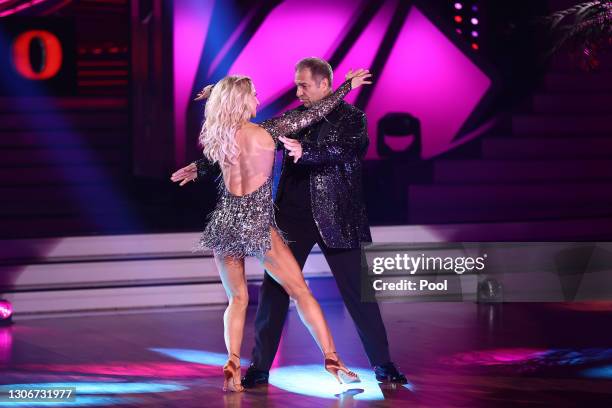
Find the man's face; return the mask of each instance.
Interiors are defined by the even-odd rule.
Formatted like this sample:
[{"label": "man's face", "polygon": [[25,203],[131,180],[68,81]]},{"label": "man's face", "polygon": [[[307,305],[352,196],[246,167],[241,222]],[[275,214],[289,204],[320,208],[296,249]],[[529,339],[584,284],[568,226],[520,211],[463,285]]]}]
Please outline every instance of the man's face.
[{"label": "man's face", "polygon": [[320,100],[329,94],[330,89],[327,79],[322,79],[317,86],[317,81],[312,76],[310,69],[306,68],[295,72],[295,83],[297,87],[296,95],[305,107],[310,107],[314,103]]}]

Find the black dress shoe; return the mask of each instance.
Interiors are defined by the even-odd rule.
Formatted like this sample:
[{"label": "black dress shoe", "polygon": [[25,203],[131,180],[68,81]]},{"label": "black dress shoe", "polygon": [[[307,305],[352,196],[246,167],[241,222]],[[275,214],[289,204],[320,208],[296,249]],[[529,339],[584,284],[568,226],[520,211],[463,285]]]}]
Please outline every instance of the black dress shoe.
[{"label": "black dress shoe", "polygon": [[384,383],[407,384],[408,382],[407,378],[400,372],[392,362],[386,363],[386,364],[374,366],[375,375],[377,380]]},{"label": "black dress shoe", "polygon": [[245,374],[242,379],[242,386],[245,388],[252,388],[258,385],[264,384],[268,384],[269,375],[269,371],[258,370],[252,363],[248,368]]}]

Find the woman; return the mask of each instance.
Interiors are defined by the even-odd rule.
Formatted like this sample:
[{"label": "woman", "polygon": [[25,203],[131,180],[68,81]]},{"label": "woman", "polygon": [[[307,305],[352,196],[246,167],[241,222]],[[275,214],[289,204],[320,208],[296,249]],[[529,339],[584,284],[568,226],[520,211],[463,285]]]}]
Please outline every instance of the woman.
[{"label": "woman", "polygon": [[[220,183],[220,198],[200,241],[201,247],[212,248],[217,267],[230,302],[224,314],[224,335],[229,358],[223,369],[225,380],[223,390],[244,391],[240,381],[240,354],[248,297],[244,266],[244,257],[257,256],[267,271],[287,292],[296,303],[298,313],[323,353],[325,369],[340,382],[359,382],[359,377],[345,366],[337,355],[333,339],[320,307],[307,286],[298,264],[285,242],[275,222],[272,194],[272,175],[276,146],[285,137],[317,122],[334,109],[351,89],[370,83],[367,79],[372,75],[366,69],[347,74],[347,80],[337,91],[305,111],[292,111],[278,118],[268,120],[259,125],[249,122],[255,115],[259,102],[251,79],[244,76],[228,76],[212,87],[206,87],[197,99],[209,98],[205,108],[205,119],[200,136],[206,160],[200,162],[200,166],[220,165],[223,179]],[[196,177],[195,164],[172,174],[172,180],[182,185]]]}]

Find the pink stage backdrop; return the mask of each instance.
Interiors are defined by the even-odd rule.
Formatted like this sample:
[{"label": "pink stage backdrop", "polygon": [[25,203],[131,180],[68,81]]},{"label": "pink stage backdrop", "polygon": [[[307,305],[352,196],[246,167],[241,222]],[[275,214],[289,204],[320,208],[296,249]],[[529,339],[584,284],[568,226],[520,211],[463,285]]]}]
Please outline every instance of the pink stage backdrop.
[{"label": "pink stage backdrop", "polygon": [[[451,149],[461,143],[452,140],[491,86],[491,80],[416,7],[411,8],[382,71],[375,73],[376,86],[365,110],[368,117],[368,129],[371,142],[366,158],[376,160],[376,129],[378,120],[389,112],[405,112],[417,117],[422,122],[422,158],[429,159]],[[329,59],[362,8],[363,3],[351,1],[330,2],[322,0],[311,1],[306,8],[302,0],[289,0],[280,4],[268,15],[229,68],[228,74],[244,74],[252,76],[264,108],[286,92],[293,89],[294,64],[305,56],[318,56]],[[177,137],[184,140],[184,123],[185,113],[211,12],[213,2],[175,2],[175,31],[175,82]],[[389,25],[397,4],[395,0],[385,3],[365,28],[345,57],[335,69],[335,85],[340,84],[349,68],[370,67]],[[348,102],[354,102],[359,93],[349,95]],[[298,106],[296,101],[285,108]],[[219,52],[227,53],[227,46]],[[213,67],[208,67],[207,72],[212,72]]]}]

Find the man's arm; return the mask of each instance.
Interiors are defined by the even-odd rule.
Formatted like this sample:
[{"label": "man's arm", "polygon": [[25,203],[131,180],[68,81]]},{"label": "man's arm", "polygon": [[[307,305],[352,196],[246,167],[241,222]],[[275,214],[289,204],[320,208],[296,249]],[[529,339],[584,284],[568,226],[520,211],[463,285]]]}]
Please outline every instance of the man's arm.
[{"label": "man's arm", "polygon": [[196,181],[204,178],[210,176],[216,177],[222,172],[218,164],[213,164],[206,158],[201,158],[194,162],[196,166],[197,170],[197,174]]},{"label": "man's arm", "polygon": [[315,141],[304,141],[301,143],[302,149],[302,155],[297,164],[312,165],[340,163],[345,162],[355,157],[361,157],[365,152],[369,143],[367,132],[367,120],[365,114],[359,110],[347,116],[347,121],[338,141],[319,143]]}]

